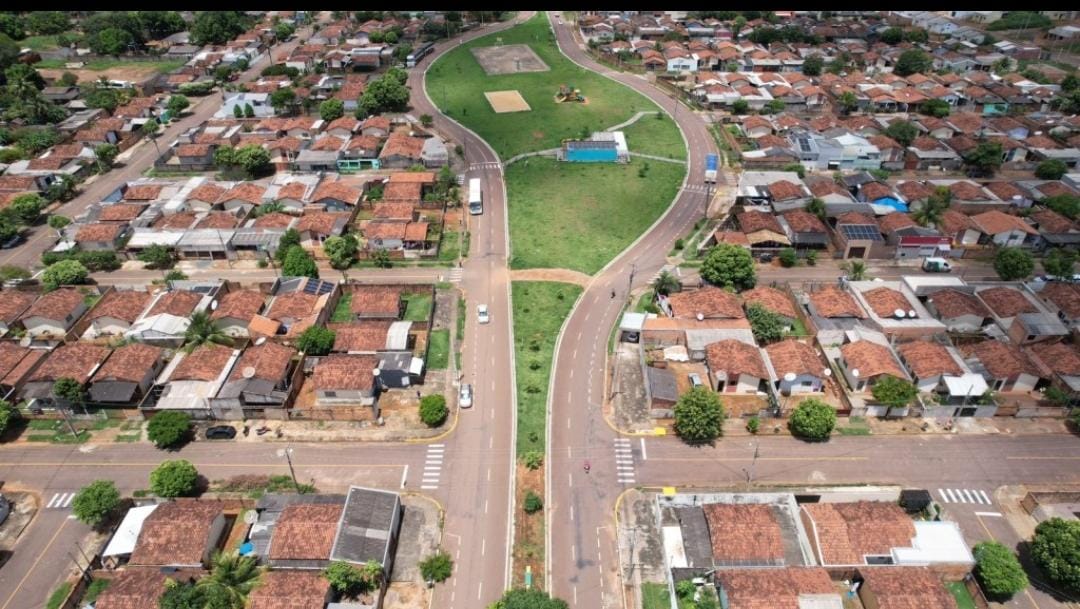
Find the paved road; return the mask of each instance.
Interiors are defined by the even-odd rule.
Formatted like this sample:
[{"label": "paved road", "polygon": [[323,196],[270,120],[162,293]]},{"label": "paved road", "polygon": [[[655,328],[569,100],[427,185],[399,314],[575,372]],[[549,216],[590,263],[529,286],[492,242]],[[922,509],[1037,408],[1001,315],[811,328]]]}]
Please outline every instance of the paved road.
[{"label": "paved road", "polygon": [[[80,186],[80,194],[60,207],[55,213],[72,218],[86,211],[89,206],[102,200],[123,184],[143,177],[143,173],[152,166],[158,155],[158,150],[169,145],[186,130],[204,123],[220,108],[222,94],[212,93],[207,96],[190,98],[193,102],[183,119],[173,122],[162,130],[156,138],[157,148],[153,141],[145,138],[119,157],[123,165]],[[43,223],[27,230],[27,242],[15,249],[0,256],[0,265],[13,265],[25,268],[36,268],[41,266],[40,255],[57,243],[57,233]],[[239,75],[237,82],[245,82],[257,79],[264,68],[270,65],[271,57],[283,57],[310,35],[313,29],[309,26],[300,29],[292,40],[273,47],[251,64],[247,70]],[[329,14],[321,14],[318,20],[326,21]]]},{"label": "paved road", "polygon": [[[320,265],[320,277],[325,280],[338,281],[347,278],[350,283],[428,283],[444,281],[457,284],[464,275],[463,269],[436,267],[401,267],[386,269],[353,269],[343,273],[326,265]],[[177,267],[193,280],[205,280],[220,279],[240,282],[246,284],[272,281],[281,274],[276,269],[226,268],[207,267],[191,268],[181,265]],[[92,277],[99,285],[127,285],[144,286],[155,280],[161,280],[165,272],[153,270],[120,270],[111,272],[94,273]]]}]

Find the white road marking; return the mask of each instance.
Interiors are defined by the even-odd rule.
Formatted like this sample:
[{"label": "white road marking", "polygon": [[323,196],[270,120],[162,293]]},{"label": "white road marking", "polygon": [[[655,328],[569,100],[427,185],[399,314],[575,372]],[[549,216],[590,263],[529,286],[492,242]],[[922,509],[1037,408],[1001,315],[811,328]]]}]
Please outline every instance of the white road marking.
[{"label": "white road marking", "polygon": [[441,470],[441,466],[425,466],[424,469],[426,471],[437,471]]},{"label": "white road marking", "polygon": [[54,494],[46,506],[46,508],[52,508],[57,501],[61,494],[55,493]]},{"label": "white road marking", "polygon": [[983,499],[985,499],[985,500],[988,505],[993,503],[992,502],[985,492],[981,490],[977,492],[980,493]]},{"label": "white road marking", "polygon": [[645,442],[645,438],[643,436],[640,440],[641,450],[642,456],[642,460],[647,460],[647,455]]},{"label": "white road marking", "polygon": [[568,473],[568,486],[572,488],[573,487],[572,474]]},{"label": "white road marking", "polygon": [[490,439],[489,437],[489,449],[492,449],[493,447],[494,436],[493,435]]},{"label": "white road marking", "polygon": [[401,481],[401,488],[405,488],[408,472],[409,466],[405,465]]},{"label": "white road marking", "polygon": [[571,545],[572,555],[572,559],[575,563],[577,559],[576,556],[576,546]]},{"label": "white road marking", "polygon": [[428,490],[434,490],[438,488],[438,486],[425,485],[421,485],[421,489]]},{"label": "white road marking", "polygon": [[478,592],[477,597],[478,601],[481,598],[482,594],[482,589],[483,583],[484,582],[480,581],[478,587]]},{"label": "white road marking", "polygon": [[975,516],[998,517],[1003,517],[1002,513],[996,512],[974,512]]},{"label": "white road marking", "polygon": [[490,482],[491,480],[491,468],[489,467],[487,471],[487,481]]},{"label": "white road marking", "polygon": [[488,511],[489,505],[489,500],[485,498],[485,502],[484,513],[487,514],[489,510]]},{"label": "white road marking", "polygon": [[572,504],[570,507],[570,520],[573,521],[574,519],[574,508]]},{"label": "white road marking", "polygon": [[961,492],[959,489],[951,489],[954,491],[957,498],[957,501],[961,503],[965,503],[967,501],[965,501]]},{"label": "white road marking", "polygon": [[577,594],[577,587],[576,584],[573,588],[574,605],[576,606],[578,605]]},{"label": "white road marking", "polygon": [[964,496],[968,503],[974,503],[974,500],[971,495],[967,489],[963,489],[963,492]]},{"label": "white road marking", "polygon": [[486,553],[486,539],[485,537],[482,541],[481,556],[484,556]]},{"label": "white road marking", "polygon": [[569,416],[567,419],[567,429],[570,429],[571,427],[571,419]]}]

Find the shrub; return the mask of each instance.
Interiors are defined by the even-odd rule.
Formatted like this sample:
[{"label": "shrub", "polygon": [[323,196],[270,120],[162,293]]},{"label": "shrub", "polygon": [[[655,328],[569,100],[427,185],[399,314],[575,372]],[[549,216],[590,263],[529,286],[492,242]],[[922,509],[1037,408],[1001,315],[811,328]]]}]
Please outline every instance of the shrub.
[{"label": "shrub", "polygon": [[424,396],[421,400],[419,408],[419,414],[422,421],[430,427],[436,427],[442,424],[446,420],[448,413],[445,397],[441,394],[434,394],[432,395]]},{"label": "shrub", "polygon": [[96,480],[78,491],[72,501],[73,514],[78,520],[91,527],[96,528],[106,522],[120,504],[120,495],[113,481],[109,480]]},{"label": "shrub", "polygon": [[831,406],[815,398],[811,398],[802,401],[792,413],[789,420],[789,428],[794,435],[811,441],[822,441],[829,437],[836,424],[836,412]]},{"label": "shrub", "polygon": [[158,448],[166,448],[175,446],[187,438],[190,430],[191,420],[188,414],[177,411],[162,411],[157,413],[151,418],[147,427],[148,437]]},{"label": "shrub", "polygon": [[1016,555],[1001,543],[991,541],[977,544],[973,553],[976,561],[975,574],[983,588],[991,598],[1001,600],[1008,599],[1025,588],[1028,584],[1028,579]]},{"label": "shrub", "polygon": [[5,400],[0,400],[0,435],[6,432],[13,422],[19,419],[19,411],[9,402]]},{"label": "shrub", "polygon": [[365,580],[360,570],[347,562],[341,560],[334,561],[325,568],[322,574],[334,590],[343,595],[349,595],[363,588],[365,584]]},{"label": "shrub", "polygon": [[891,376],[886,375],[875,383],[871,392],[876,401],[892,408],[901,408],[911,403],[915,398],[918,392],[917,388],[913,383]]},{"label": "shrub", "polygon": [[797,256],[796,251],[792,248],[783,248],[779,254],[779,259],[783,267],[788,268],[795,266],[797,262]]},{"label": "shrub", "polygon": [[307,355],[319,356],[328,354],[332,349],[336,336],[334,331],[321,326],[312,326],[304,330],[298,338],[296,343],[296,347]]},{"label": "shrub", "polygon": [[439,552],[421,561],[419,564],[422,576],[427,581],[441,582],[449,578],[452,573],[453,561],[446,552],[440,551]]},{"label": "shrub", "polygon": [[544,457],[543,453],[533,450],[535,451],[529,451],[523,455],[522,460],[523,464],[530,470],[536,470],[543,465]]},{"label": "shrub", "polygon": [[46,268],[42,275],[42,283],[46,290],[53,290],[63,285],[69,285],[85,283],[90,273],[85,266],[79,262],[74,260],[63,260],[53,264]]},{"label": "shrub", "polygon": [[160,497],[171,498],[190,495],[195,491],[198,478],[198,473],[195,467],[189,462],[185,460],[168,460],[163,462],[151,472],[149,481],[151,491]]},{"label": "shrub", "polygon": [[755,434],[759,431],[760,424],[760,420],[756,416],[750,418],[747,422],[746,428],[750,433]]},{"label": "shrub", "polygon": [[541,497],[531,490],[528,490],[525,496],[523,506],[524,511],[528,514],[532,514],[537,512],[543,508],[543,502]]}]

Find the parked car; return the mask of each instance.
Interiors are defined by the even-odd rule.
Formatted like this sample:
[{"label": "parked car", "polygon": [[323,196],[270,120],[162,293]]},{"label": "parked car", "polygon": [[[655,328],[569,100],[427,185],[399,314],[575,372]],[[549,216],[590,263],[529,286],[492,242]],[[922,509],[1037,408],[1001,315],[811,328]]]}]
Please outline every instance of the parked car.
[{"label": "parked car", "polygon": [[11,249],[21,244],[25,241],[25,237],[21,234],[16,234],[9,239],[0,243],[0,249]]},{"label": "parked car", "polygon": [[210,440],[227,439],[231,439],[235,438],[237,432],[235,427],[224,425],[209,427],[205,433],[206,439]]},{"label": "parked car", "polygon": [[478,322],[481,324],[485,324],[489,323],[490,319],[487,304],[481,304],[477,306]]},{"label": "parked car", "polygon": [[473,390],[471,384],[461,384],[459,388],[459,408],[470,408],[472,405]]},{"label": "parked car", "polygon": [[698,373],[689,373],[688,375],[692,388],[695,388],[703,386],[703,382]]}]

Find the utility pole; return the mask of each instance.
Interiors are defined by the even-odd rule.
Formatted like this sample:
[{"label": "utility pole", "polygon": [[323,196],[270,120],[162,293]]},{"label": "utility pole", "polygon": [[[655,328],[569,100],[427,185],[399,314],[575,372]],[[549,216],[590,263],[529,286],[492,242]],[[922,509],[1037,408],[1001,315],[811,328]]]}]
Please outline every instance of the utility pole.
[{"label": "utility pole", "polygon": [[755,448],[753,457],[751,465],[749,469],[743,468],[743,471],[746,475],[748,484],[752,484],[754,476],[754,471],[757,460],[759,456],[759,445],[757,441],[755,441]]},{"label": "utility pole", "polygon": [[297,493],[300,494],[300,488],[296,478],[295,471],[290,457],[294,450],[290,447],[278,450],[278,457],[284,457],[287,461],[294,487]]},{"label": "utility pole", "polygon": [[636,272],[636,263],[632,263],[631,270],[629,274],[628,281],[627,299],[629,300],[631,296],[632,288],[632,284],[635,272]]}]

